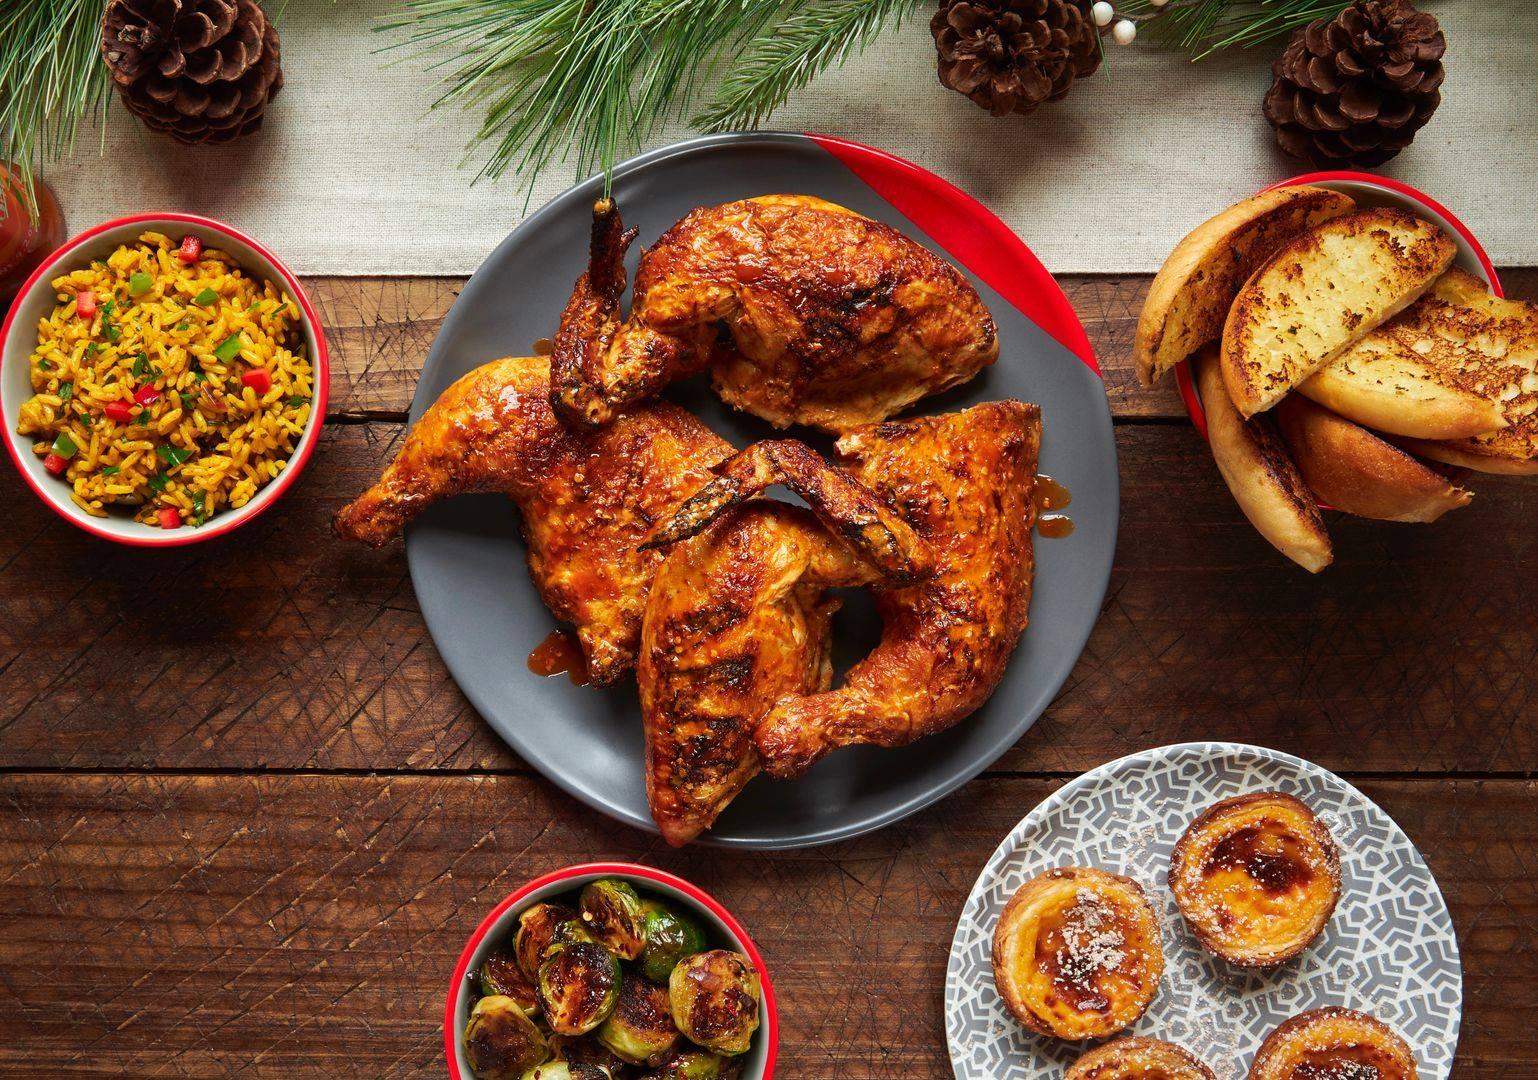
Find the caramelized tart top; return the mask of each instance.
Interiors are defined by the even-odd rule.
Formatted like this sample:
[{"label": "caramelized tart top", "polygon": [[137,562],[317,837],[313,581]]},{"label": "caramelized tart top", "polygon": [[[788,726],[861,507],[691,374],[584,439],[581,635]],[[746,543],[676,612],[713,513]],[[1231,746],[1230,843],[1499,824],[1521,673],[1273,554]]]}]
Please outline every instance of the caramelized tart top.
[{"label": "caramelized tart top", "polygon": [[1268,792],[1241,796],[1218,802],[1193,821],[1174,849],[1168,881],[1182,915],[1205,948],[1235,964],[1269,967],[1297,955],[1323,931],[1341,892],[1339,850],[1325,825],[1299,800],[1287,794]]},{"label": "caramelized tart top", "polygon": [[1026,883],[1007,904],[993,938],[994,977],[1007,1005],[1020,1021],[1034,1031],[1068,1039],[1099,1038],[1121,1031],[1141,1016],[1154,996],[1164,964],[1156,918],[1140,886],[1132,879],[1091,868],[1066,867],[1052,870]]}]

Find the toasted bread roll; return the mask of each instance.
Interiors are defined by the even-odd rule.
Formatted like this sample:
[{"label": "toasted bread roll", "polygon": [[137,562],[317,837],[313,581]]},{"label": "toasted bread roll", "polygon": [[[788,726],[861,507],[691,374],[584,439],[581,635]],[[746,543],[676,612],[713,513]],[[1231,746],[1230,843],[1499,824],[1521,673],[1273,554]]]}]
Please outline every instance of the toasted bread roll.
[{"label": "toasted bread roll", "polygon": [[1220,337],[1229,308],[1246,279],[1286,241],[1313,226],[1351,211],[1355,205],[1349,196],[1322,188],[1302,185],[1268,190],[1239,202],[1198,226],[1176,246],[1150,285],[1133,342],[1138,378],[1148,386],[1201,346]]},{"label": "toasted bread roll", "polygon": [[1220,472],[1247,518],[1268,541],[1293,561],[1315,574],[1329,564],[1333,557],[1330,539],[1314,498],[1285,449],[1270,418],[1243,419],[1228,396],[1215,348],[1207,348],[1192,358],[1199,391],[1207,418],[1209,443]]},{"label": "toasted bread roll", "polygon": [[1479,278],[1458,269],[1444,274],[1427,294],[1396,321],[1431,341],[1451,343],[1450,350],[1427,351],[1426,362],[1439,366],[1438,378],[1455,383],[1496,403],[1506,424],[1502,428],[1449,441],[1403,443],[1408,449],[1427,458],[1484,472],[1523,475],[1538,474],[1538,306],[1493,296]]},{"label": "toasted bread roll", "polygon": [[1233,401],[1244,418],[1270,408],[1295,386],[1349,349],[1358,340],[1417,299],[1449,265],[1455,253],[1454,240],[1438,227],[1397,208],[1373,208],[1334,218],[1286,242],[1240,289],[1225,323],[1222,342],[1223,374]]},{"label": "toasted bread roll", "polygon": [[1461,439],[1509,426],[1498,403],[1443,376],[1443,372],[1466,365],[1466,347],[1403,325],[1396,319],[1372,332],[1343,355],[1301,383],[1297,391],[1343,417],[1382,432],[1423,439]]},{"label": "toasted bread roll", "polygon": [[1431,522],[1453,509],[1468,505],[1473,494],[1450,483],[1445,477],[1369,431],[1297,395],[1290,395],[1275,409],[1280,433],[1304,481],[1323,502],[1343,511],[1371,519],[1406,522]]},{"label": "toasted bread roll", "polygon": [[1524,476],[1538,475],[1538,459],[1532,458],[1525,459],[1474,452],[1457,443],[1409,439],[1397,439],[1397,444],[1403,449],[1415,455],[1444,464],[1495,475]]}]

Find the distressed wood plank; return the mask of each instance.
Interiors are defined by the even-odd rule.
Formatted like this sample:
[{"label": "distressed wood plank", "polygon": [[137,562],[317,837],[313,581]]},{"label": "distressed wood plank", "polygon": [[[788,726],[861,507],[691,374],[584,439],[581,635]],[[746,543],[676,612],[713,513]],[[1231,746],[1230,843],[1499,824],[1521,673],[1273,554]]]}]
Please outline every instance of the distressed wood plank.
[{"label": "distressed wood plank", "polygon": [[[997,769],[1075,773],[1127,752],[1189,738],[1231,738],[1285,747],[1338,770],[1507,772],[1538,769],[1537,623],[1527,588],[1538,568],[1538,487],[1513,480],[1480,481],[1480,499],[1433,527],[1384,525],[1342,518],[1335,523],[1340,565],[1311,579],[1261,542],[1240,514],[1189,426],[1132,425],[1117,429],[1124,489],[1117,563],[1104,613],[1064,693]],[[184,549],[145,552],[104,544],[66,525],[23,490],[12,470],[0,470],[0,496],[13,511],[0,540],[0,766],[95,768],[510,768],[518,763],[464,701],[425,633],[400,548],[377,552],[333,541],[327,522],[346,497],[366,486],[394,448],[400,424],[334,424],[301,481],[274,510],[226,539]]]},{"label": "distressed wood plank", "polygon": [[[590,856],[640,859],[683,874],[718,896],[742,918],[766,954],[783,1007],[782,1076],[798,1078],[936,1078],[947,1074],[941,1005],[946,953],[966,892],[999,838],[1056,784],[1047,780],[980,780],[938,806],[870,838],[812,851],[766,855],[716,851],[670,852],[633,830],[619,829],[539,781],[518,777],[147,776],[0,777],[0,869],[1,1075],[34,1075],[39,1060],[65,1075],[407,1076],[441,1074],[440,1018],[452,964],[470,931],[497,900],[532,876]],[[1374,781],[1363,787],[1419,841],[1451,906],[1462,944],[1467,1006],[1457,1076],[1534,1077],[1538,1058],[1538,786],[1532,782]]]},{"label": "distressed wood plank", "polygon": [[[457,278],[361,278],[319,277],[306,279],[306,285],[321,314],[332,352],[332,412],[347,415],[402,415],[409,405],[423,359],[464,280]],[[1184,418],[1185,412],[1170,380],[1151,390],[1139,386],[1131,364],[1132,335],[1151,276],[1066,275],[1058,279],[1082,320],[1103,368],[1113,413],[1119,420]],[[1538,269],[1509,269],[1501,272],[1508,295],[1538,302]]]}]

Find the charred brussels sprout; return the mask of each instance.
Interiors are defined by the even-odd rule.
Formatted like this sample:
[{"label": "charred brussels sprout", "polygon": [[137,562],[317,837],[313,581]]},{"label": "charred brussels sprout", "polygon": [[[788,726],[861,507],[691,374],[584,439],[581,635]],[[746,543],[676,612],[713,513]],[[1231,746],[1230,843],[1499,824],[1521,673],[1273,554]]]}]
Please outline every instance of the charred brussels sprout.
[{"label": "charred brussels sprout", "polygon": [[549,1041],[555,1056],[565,1061],[573,1067],[580,1065],[598,1067],[617,1077],[624,1075],[627,1064],[598,1042],[594,1035],[574,1036],[552,1035]]},{"label": "charred brussels sprout", "polygon": [[649,901],[644,904],[646,943],[640,957],[641,969],[646,978],[665,985],[677,963],[685,957],[703,951],[706,945],[704,932],[697,923],[656,901]]},{"label": "charred brussels sprout", "polygon": [[631,1064],[649,1064],[662,1060],[678,1041],[679,1033],[670,1013],[670,996],[667,990],[633,974],[627,974],[623,980],[619,997],[613,1012],[597,1031],[596,1036],[599,1042],[622,1060]]},{"label": "charred brussels sprout", "polygon": [[530,980],[525,977],[514,953],[506,950],[500,950],[491,954],[481,965],[478,982],[482,994],[486,996],[502,995],[512,998],[525,1013],[532,1013],[538,1006],[537,994]]},{"label": "charred brussels sprout", "polygon": [[548,1059],[550,1050],[542,1033],[512,998],[500,994],[480,998],[473,1007],[465,1028],[464,1045],[466,1056],[474,1074],[481,1080],[520,1080],[526,1071]]},{"label": "charred brussels sprout", "polygon": [[582,891],[580,897],[581,918],[595,940],[623,960],[632,960],[640,955],[645,945],[645,916],[639,896],[630,884],[616,879],[599,879],[588,884]]},{"label": "charred brussels sprout", "polygon": [[541,964],[569,945],[577,943],[599,944],[582,921],[576,917],[561,923],[555,928],[546,945],[541,958]]},{"label": "charred brussels sprout", "polygon": [[614,1073],[602,1066],[569,1062],[557,1060],[537,1066],[525,1073],[520,1080],[614,1080]]},{"label": "charred brussels sprout", "polygon": [[703,1047],[729,1056],[746,1052],[759,1023],[759,975],[745,957],[727,950],[713,950],[684,958],[673,970],[669,983],[671,1011],[677,1027],[687,1038]]},{"label": "charred brussels sprout", "polygon": [[577,913],[564,905],[548,903],[538,903],[521,913],[514,944],[518,965],[527,979],[532,983],[537,981],[539,970],[557,927],[566,922],[575,919]]},{"label": "charred brussels sprout", "polygon": [[621,975],[619,961],[600,945],[588,942],[574,942],[561,948],[546,960],[540,970],[538,989],[544,1015],[552,1030],[560,1035],[580,1035],[596,1029],[612,1012],[619,994]]},{"label": "charred brussels sprout", "polygon": [[731,1059],[703,1050],[688,1050],[674,1054],[661,1066],[652,1072],[645,1074],[644,1080],[735,1080],[739,1072],[737,1063]]}]

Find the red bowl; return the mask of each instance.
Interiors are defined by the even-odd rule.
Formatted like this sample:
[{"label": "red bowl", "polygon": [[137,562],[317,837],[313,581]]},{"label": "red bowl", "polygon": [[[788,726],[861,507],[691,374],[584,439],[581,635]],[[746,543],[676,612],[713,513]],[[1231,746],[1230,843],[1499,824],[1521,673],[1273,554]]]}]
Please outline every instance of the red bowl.
[{"label": "red bowl", "polygon": [[778,1012],[772,981],[759,950],[740,923],[713,897],[683,879],[651,867],[628,863],[592,863],[570,866],[535,879],[507,897],[490,912],[471,935],[459,957],[450,982],[444,1018],[444,1042],[449,1075],[454,1080],[473,1080],[474,1076],[463,1056],[462,1038],[471,1003],[472,987],[467,974],[481,963],[494,944],[511,940],[520,914],[535,903],[552,896],[572,892],[600,877],[618,877],[634,881],[646,891],[664,896],[695,912],[716,932],[716,936],[747,956],[761,977],[762,1022],[751,1049],[740,1059],[744,1065],[740,1080],[769,1080],[774,1075],[778,1041]]},{"label": "red bowl", "polygon": [[[1489,257],[1471,231],[1445,206],[1403,182],[1357,171],[1329,171],[1304,174],[1268,186],[1264,191],[1305,184],[1334,190],[1349,195],[1362,206],[1393,206],[1405,209],[1442,227],[1453,236],[1458,250],[1453,264],[1484,279],[1496,296],[1504,296],[1503,290]],[[1174,367],[1178,388],[1193,423],[1203,438],[1207,437],[1206,419],[1188,362],[1182,361]]]},{"label": "red bowl", "polygon": [[[22,477],[39,497],[66,520],[96,536],[134,547],[176,547],[225,535],[264,512],[297,480],[319,440],[328,401],[329,357],[320,321],[297,277],[267,248],[230,225],[196,215],[170,212],[133,215],[105,222],[70,239],[41,263],[23,285],[0,327],[0,418],[5,425],[5,442]],[[107,254],[149,229],[175,237],[189,232],[200,236],[205,242],[234,256],[245,272],[280,284],[300,307],[302,328],[314,374],[314,398],[308,423],[285,469],[240,509],[224,509],[202,527],[164,530],[122,517],[95,518],[82,511],[70,498],[68,485],[46,473],[27,439],[15,433],[20,406],[31,394],[27,365],[36,342],[36,322],[56,305],[50,280]]]}]

